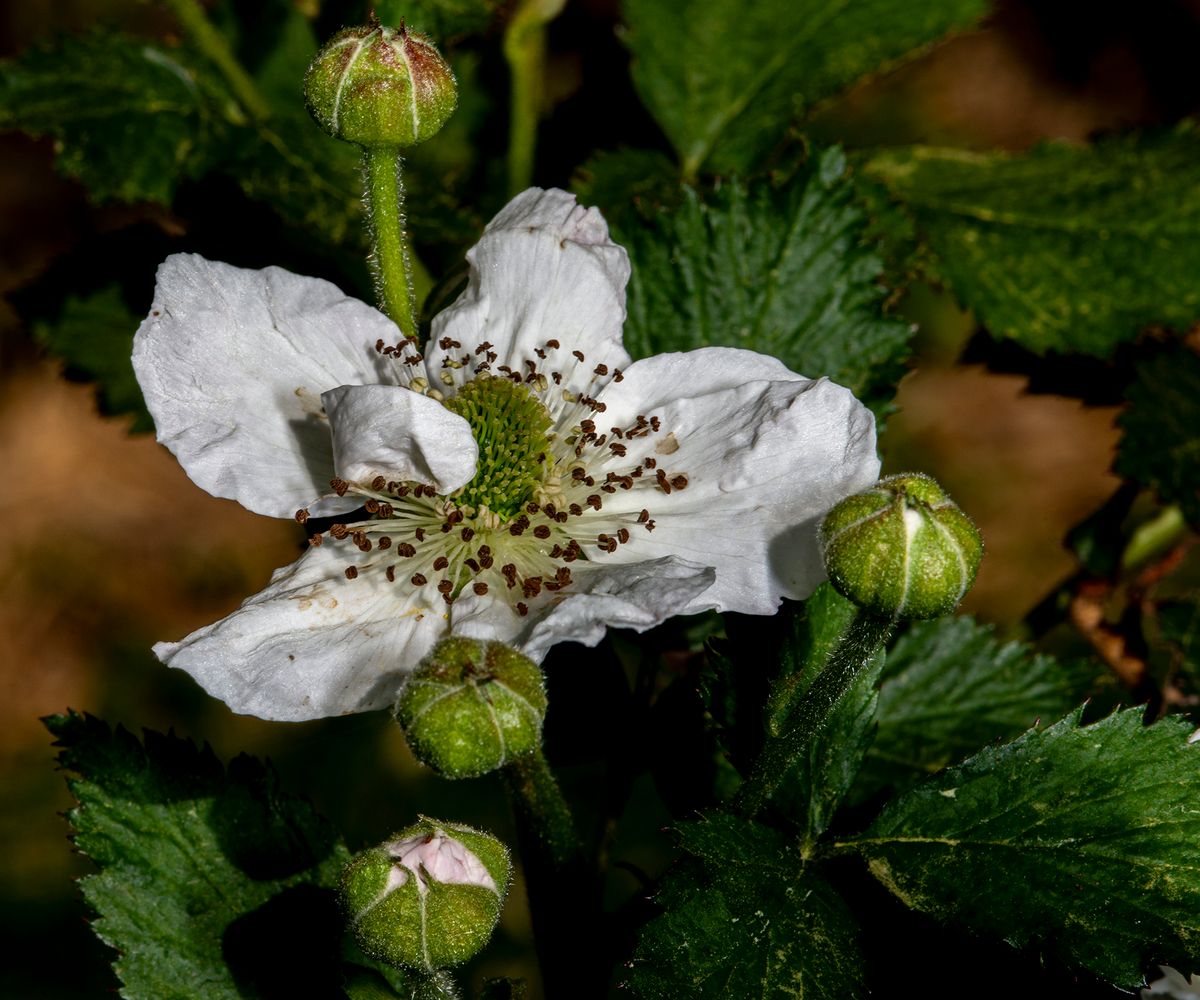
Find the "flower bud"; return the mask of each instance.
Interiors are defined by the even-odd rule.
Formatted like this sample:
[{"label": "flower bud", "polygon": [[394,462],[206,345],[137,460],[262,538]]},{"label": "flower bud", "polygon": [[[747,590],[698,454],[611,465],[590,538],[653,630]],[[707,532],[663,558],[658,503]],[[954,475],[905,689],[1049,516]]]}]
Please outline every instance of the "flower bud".
[{"label": "flower bud", "polygon": [[390,841],[357,854],[343,870],[339,894],[356,940],[365,954],[394,966],[405,966],[429,972],[468,960],[487,943],[497,922],[510,881],[511,864],[507,848],[495,838],[472,828],[422,817],[419,822],[399,832]]},{"label": "flower bud", "polygon": [[344,29],[333,37],[318,53],[310,65],[304,81],[305,98],[311,114],[326,132],[337,138],[367,147],[406,147],[415,145],[438,133],[458,104],[455,76],[430,39],[403,27],[396,29],[377,25]]},{"label": "flower bud", "polygon": [[829,578],[839,593],[869,611],[887,618],[934,618],[952,611],[972,584],[982,555],[983,543],[977,528],[931,477],[913,472],[884,478],[871,490],[844,499],[824,517],[818,536]]},{"label": "flower bud", "polygon": [[415,757],[447,778],[465,778],[486,774],[515,757],[530,753],[540,745],[542,724],[547,705],[542,672],[530,659],[500,642],[452,636],[442,640],[418,666],[401,693],[394,711]]}]

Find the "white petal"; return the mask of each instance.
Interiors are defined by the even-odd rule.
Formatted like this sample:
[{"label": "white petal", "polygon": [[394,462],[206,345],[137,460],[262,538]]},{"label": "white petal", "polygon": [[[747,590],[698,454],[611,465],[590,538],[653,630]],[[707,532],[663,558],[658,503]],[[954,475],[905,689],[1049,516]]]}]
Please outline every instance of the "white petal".
[{"label": "white petal", "polygon": [[[169,257],[159,268],[152,310],[135,335],[132,361],[161,441],[175,454],[193,481],[213,495],[234,499],[250,510],[274,516],[288,516],[327,490],[333,467],[329,428],[320,404],[321,393],[338,385],[386,381],[386,363],[372,348],[379,337],[392,344],[403,338],[393,323],[375,309],[348,297],[324,280],[298,276],[274,266],[257,272],[182,254]],[[346,500],[339,509],[352,509],[354,503]]]},{"label": "white petal", "polygon": [[534,619],[516,643],[532,660],[541,661],[552,645],[566,640],[594,646],[602,639],[607,628],[631,628],[641,632],[674,616],[713,606],[703,598],[713,583],[715,574],[711,567],[675,558],[664,558],[624,565],[601,565],[593,569],[575,565],[576,586],[581,592],[572,593],[559,603],[547,604],[531,612]]},{"label": "white petal", "polygon": [[[652,533],[634,526],[631,542],[599,561],[636,560],[671,554],[715,566],[718,581],[693,610],[714,604],[720,609],[761,614],[773,613],[781,597],[805,598],[826,576],[816,542],[816,526],[831,506],[845,496],[871,487],[878,478],[873,416],[849,391],[826,380],[751,381],[738,386],[735,378],[703,377],[693,358],[687,355],[653,358],[633,366],[624,382],[610,386],[603,397],[618,424],[627,412],[659,415],[663,429],[643,446],[669,478],[686,475],[687,489],[673,492],[619,491],[605,500],[604,513],[648,509],[657,526]],[[736,386],[691,397],[692,385],[705,388],[722,382]],[[768,366],[745,365],[745,357],[733,358],[735,371]],[[714,363],[723,352],[745,356],[746,352],[701,351]]]},{"label": "white petal", "polygon": [[[487,227],[479,243],[466,254],[470,267],[470,284],[455,303],[434,318],[427,363],[435,378],[447,352],[436,345],[445,337],[463,345],[448,352],[454,358],[486,341],[498,355],[494,368],[502,364],[523,372],[526,359],[570,376],[577,362],[570,352],[577,349],[585,353],[587,377],[598,363],[621,369],[630,363],[621,338],[630,265],[625,250],[610,240],[606,223],[596,209],[584,209],[568,192],[532,188],[514,198]],[[561,343],[543,365],[534,352],[552,338]]]},{"label": "white petal", "polygon": [[351,582],[343,573],[350,560],[346,548],[327,544],[310,550],[294,563],[275,572],[269,585],[225,619],[197,631],[178,643],[159,643],[154,650],[164,663],[187,671],[212,695],[226,702],[233,711],[273,720],[299,721],[377,709],[391,705],[406,676],[446,631],[445,614],[415,609],[407,601],[409,591],[389,583],[381,572],[367,571]]},{"label": "white petal", "polygon": [[399,386],[372,385],[368,386],[342,386],[322,394],[333,435],[334,464],[338,475],[350,482],[369,483],[380,474],[389,480],[410,481],[433,485],[444,495],[470,482],[475,473],[479,450],[468,422],[433,399]]}]

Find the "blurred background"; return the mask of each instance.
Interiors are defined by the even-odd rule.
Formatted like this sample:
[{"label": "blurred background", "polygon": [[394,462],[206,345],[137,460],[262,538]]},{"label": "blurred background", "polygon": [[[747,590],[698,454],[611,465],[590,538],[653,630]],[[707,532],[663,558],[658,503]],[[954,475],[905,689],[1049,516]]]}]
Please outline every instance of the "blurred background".
[{"label": "blurred background", "polygon": [[[487,779],[451,786],[419,771],[385,713],[293,726],[234,716],[185,676],[157,664],[148,647],[224,616],[300,550],[302,531],[202,494],[148,433],[131,433],[131,417],[101,415],[94,389],[39,345],[38,327],[62,322],[64,290],[115,288],[134,316],[149,307],[155,266],[167,253],[187,249],[245,266],[275,264],[333,279],[351,294],[370,299],[369,282],[354,236],[331,246],[313,245],[230,183],[185,180],[171,206],[90,202],[84,187],[55,173],[53,141],[0,132],[0,511],[0,712],[0,936],[9,957],[0,967],[0,997],[94,997],[115,989],[106,949],[91,937],[73,879],[90,868],[69,850],[62,812],[71,804],[40,716],[76,707],[138,732],[145,726],[209,741],[224,760],[242,750],[272,758],[289,788],[304,788],[356,847],[408,822],[417,810],[512,834],[500,786]],[[1029,360],[979,337],[973,318],[934,288],[919,286],[896,307],[920,326],[915,355],[881,442],[887,472],[916,468],[935,474],[982,528],[989,550],[966,609],[1008,633],[1078,568],[1062,537],[1109,499],[1119,483],[1110,473],[1122,376],[1117,362],[1043,367],[1031,388]],[[1200,1],[1145,0],[1141,3],[1002,0],[980,30],[948,41],[895,71],[860,86],[819,113],[813,133],[852,148],[913,142],[1020,151],[1046,138],[1081,140],[1105,131],[1176,121],[1200,108]],[[623,141],[667,148],[631,90],[616,0],[572,0],[550,30],[549,111],[540,135],[537,183],[565,186],[590,151]],[[628,694],[624,676],[597,658],[573,654],[550,661],[549,749],[570,788],[588,789],[603,770],[615,740],[604,713]],[[504,148],[486,122],[503,116],[507,84],[493,29],[455,49],[478,154],[465,170],[482,199],[458,218],[457,255],[504,198],[494,167]],[[179,30],[163,9],[135,0],[58,0],[0,5],[0,55],[11,56],[57,34],[105,24],[168,40]],[[670,819],[644,776],[634,782],[610,887],[612,906],[627,904],[671,856],[660,830]],[[471,975],[528,975],[529,928],[519,881],[496,944]],[[362,4],[296,2],[322,37],[363,17]],[[424,260],[438,276],[457,260],[444,250]],[[42,965],[49,954],[78,956],[56,964],[51,984]],[[410,206],[420,239],[420,192]],[[584,822],[604,823],[603,803]]]}]

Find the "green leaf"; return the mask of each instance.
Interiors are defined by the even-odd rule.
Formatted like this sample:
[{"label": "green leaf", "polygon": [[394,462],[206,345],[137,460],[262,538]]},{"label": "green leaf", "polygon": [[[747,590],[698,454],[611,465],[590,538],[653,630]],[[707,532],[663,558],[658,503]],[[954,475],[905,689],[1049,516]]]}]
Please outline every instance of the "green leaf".
[{"label": "green leaf", "polygon": [[[838,806],[857,775],[872,736],[877,697],[876,685],[885,660],[881,649],[868,667],[855,676],[848,689],[832,708],[822,729],[801,756],[797,757],[777,790],[771,795],[775,809],[796,821],[803,833],[803,845],[810,848],[830,824]],[[791,635],[782,652],[783,670],[773,689],[768,709],[768,734],[775,738],[787,727],[790,715],[821,672],[831,652],[854,617],[855,607],[828,584],[824,584],[802,605],[802,610],[794,615]]]},{"label": "green leaf", "polygon": [[626,347],[637,357],[714,345],[739,347],[777,356],[795,371],[810,377],[826,375],[868,400],[890,399],[902,370],[912,329],[881,314],[886,291],[878,282],[882,261],[864,241],[867,219],[856,203],[842,152],[834,148],[820,154],[781,187],[732,180],[705,194],[685,186],[679,207],[648,210],[647,225],[617,228],[617,238],[629,251],[633,265],[625,333]]},{"label": "green leaf", "polygon": [[886,786],[904,787],[926,772],[934,772],[959,761],[992,742],[1014,738],[1042,719],[1058,719],[1097,690],[1110,675],[1090,660],[1066,664],[1017,642],[999,643],[991,627],[978,624],[967,616],[914,623],[889,652],[876,715],[877,730],[854,794],[860,799]]},{"label": "green leaf", "polygon": [[275,774],[254,758],[239,756],[225,769],[207,746],[201,751],[188,741],[147,731],[144,746],[120,726],[115,732],[98,719],[73,713],[44,720],[57,739],[60,767],[77,775],[67,781],[79,804],[68,814],[78,851],[94,859],[101,872],[81,879],[84,897],[98,915],[92,926],[100,938],[120,953],[113,965],[123,984],[122,997],[152,1000],[203,997],[207,1000],[255,995],[268,984],[276,995],[331,995],[340,985],[341,918],[331,889],[348,855],[331,827],[304,800],[281,793]]},{"label": "green leaf", "polygon": [[891,0],[757,0],[624,0],[634,82],[642,99],[676,149],[686,177],[692,177],[706,164],[715,171],[752,170],[783,137],[789,125],[804,116],[814,104],[949,32],[969,26],[987,11],[986,0],[926,0],[918,5]]},{"label": "green leaf", "polygon": [[1032,730],[1008,746],[984,751],[893,801],[863,836],[846,844],[867,859],[873,874],[909,906],[975,931],[999,936],[1019,947],[1030,946],[1131,989],[1143,983],[1143,972],[1153,961],[1187,968],[1200,950],[1200,748],[1187,743],[1191,726],[1174,717],[1143,727],[1141,709],[1130,709],[1083,728],[1080,709],[1047,730]]},{"label": "green leaf", "polygon": [[131,364],[132,338],[141,320],[127,305],[119,286],[111,285],[86,298],[68,297],[57,320],[38,322],[32,330],[39,342],[67,362],[68,372],[96,382],[102,412],[109,414],[134,414],[132,431],[153,431],[153,423],[148,413]]},{"label": "green leaf", "polygon": [[1193,599],[1165,601],[1156,607],[1158,643],[1168,649],[1175,661],[1175,666],[1187,677],[1193,690],[1200,684],[1200,599]]},{"label": "green leaf", "polygon": [[657,901],[666,911],[642,928],[628,984],[644,1000],[655,1000],[801,997],[849,1000],[863,995],[863,960],[857,945],[857,925],[847,906],[820,875],[806,867],[781,833],[722,812],[680,828],[682,846],[691,857],[668,873]]},{"label": "green leaf", "polygon": [[1200,358],[1191,350],[1182,347],[1161,353],[1138,366],[1136,380],[1128,391],[1129,407],[1117,421],[1124,432],[1114,468],[1118,473],[1154,488],[1164,502],[1178,504],[1190,524],[1200,525],[1200,438],[1196,435],[1200,422]]},{"label": "green leaf", "polygon": [[186,63],[180,52],[161,44],[107,32],[98,31],[37,46],[0,65],[0,130],[19,129],[33,135],[50,135],[57,141],[59,171],[82,182],[96,200],[153,201],[169,204],[180,181],[202,175],[209,163],[209,149],[226,125],[214,106],[209,82]]},{"label": "green leaf", "polygon": [[866,165],[912,210],[933,254],[933,271],[996,337],[1011,338],[1032,351],[1078,352],[1104,357],[1151,323],[1187,328],[1200,317],[1200,286],[1196,283],[1200,240],[1200,134],[1190,125],[1156,137],[1125,136],[1086,147],[1049,143],[1023,155],[919,147],[882,153]]}]

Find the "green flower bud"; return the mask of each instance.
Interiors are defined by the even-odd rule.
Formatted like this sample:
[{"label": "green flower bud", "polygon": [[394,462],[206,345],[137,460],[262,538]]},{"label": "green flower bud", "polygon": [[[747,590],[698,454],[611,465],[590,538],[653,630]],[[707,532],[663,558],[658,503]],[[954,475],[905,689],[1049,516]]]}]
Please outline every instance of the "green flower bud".
[{"label": "green flower bud", "polygon": [[309,111],[321,127],[332,136],[367,147],[409,147],[424,141],[439,131],[457,107],[457,89],[453,73],[430,39],[420,34],[377,25],[343,29],[320,50],[307,71],[303,88]]},{"label": "green flower bud", "polygon": [[873,489],[844,499],[829,512],[822,523],[818,537],[831,583],[843,596],[875,614],[890,618],[935,618],[953,610],[974,581],[984,546],[978,529],[932,478],[915,473],[892,476],[881,480]]},{"label": "green flower bud", "polygon": [[468,960],[487,943],[497,922],[510,881],[511,864],[507,848],[493,837],[469,827],[423,818],[417,823],[399,832],[388,842],[355,855],[341,874],[340,898],[358,944],[365,954],[394,966],[405,966],[429,972]]},{"label": "green flower bud", "polygon": [[540,745],[542,724],[547,705],[542,672],[530,659],[500,642],[452,636],[441,641],[418,666],[400,694],[394,713],[416,758],[447,778],[473,777],[489,773],[513,758],[533,751]]}]

